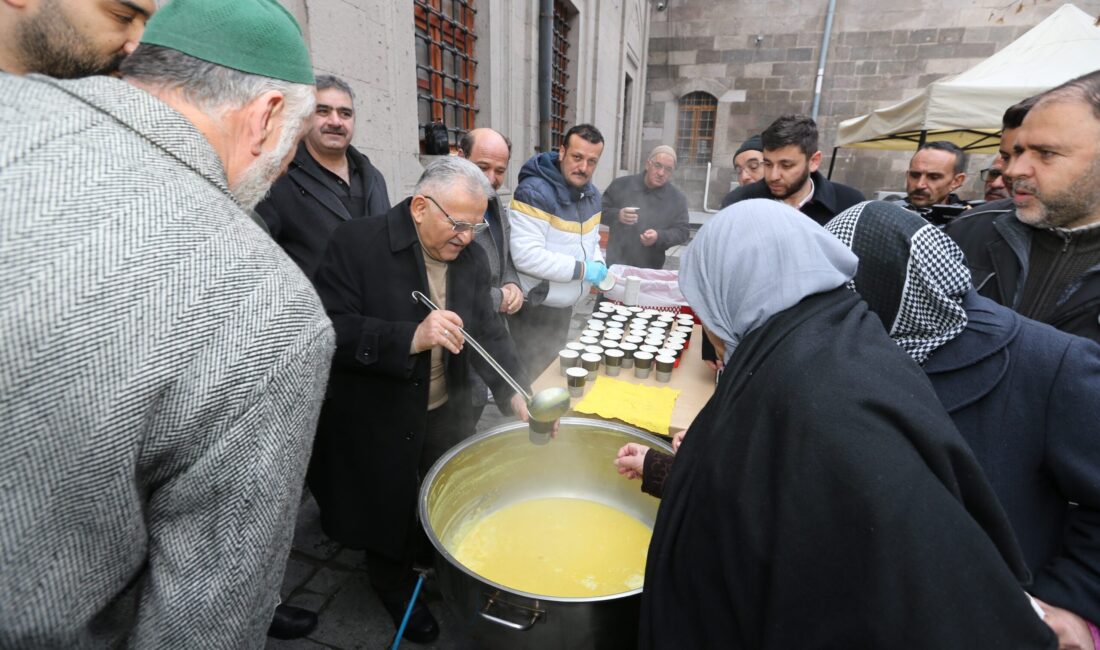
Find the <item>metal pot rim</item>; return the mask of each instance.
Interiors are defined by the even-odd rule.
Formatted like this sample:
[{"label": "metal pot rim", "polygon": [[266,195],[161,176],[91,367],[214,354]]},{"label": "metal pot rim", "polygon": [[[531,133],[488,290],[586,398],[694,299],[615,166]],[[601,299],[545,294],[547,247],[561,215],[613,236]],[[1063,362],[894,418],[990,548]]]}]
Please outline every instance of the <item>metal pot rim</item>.
[{"label": "metal pot rim", "polygon": [[[443,545],[434,531],[428,524],[428,493],[438,474],[447,463],[461,452],[483,440],[508,432],[528,427],[527,423],[517,421],[500,425],[464,440],[450,449],[434,463],[422,481],[418,502],[418,510],[421,526],[435,549],[450,563],[471,578],[505,592],[534,600],[568,603],[596,602],[619,599],[641,593],[644,587],[608,595],[587,597],[559,597],[527,592],[494,582],[472,571],[454,557]],[[653,447],[672,453],[671,444],[650,433],[623,424],[590,418],[564,417],[559,420],[562,425],[589,425],[633,435],[651,443]]]}]

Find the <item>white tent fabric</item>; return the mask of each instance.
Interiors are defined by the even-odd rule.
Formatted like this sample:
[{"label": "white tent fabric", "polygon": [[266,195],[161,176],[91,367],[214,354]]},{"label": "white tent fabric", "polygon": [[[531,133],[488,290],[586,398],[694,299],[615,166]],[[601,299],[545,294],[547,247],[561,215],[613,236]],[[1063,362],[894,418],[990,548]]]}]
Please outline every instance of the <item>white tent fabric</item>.
[{"label": "white tent fabric", "polygon": [[915,151],[923,130],[927,141],[949,140],[969,151],[991,153],[997,150],[1002,114],[1012,104],[1076,77],[1100,68],[1100,29],[1094,18],[1071,4],[1065,4],[1043,21],[1001,50],[963,73],[934,82],[920,94],[894,105],[843,122],[838,126],[837,147]]}]

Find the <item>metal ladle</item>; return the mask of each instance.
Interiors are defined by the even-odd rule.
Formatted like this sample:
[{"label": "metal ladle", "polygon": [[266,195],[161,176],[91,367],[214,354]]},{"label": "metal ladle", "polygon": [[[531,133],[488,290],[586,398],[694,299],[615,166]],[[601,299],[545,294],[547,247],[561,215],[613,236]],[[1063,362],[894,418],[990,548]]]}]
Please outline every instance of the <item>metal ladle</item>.
[{"label": "metal ladle", "polygon": [[[552,423],[564,415],[570,409],[570,396],[568,391],[561,387],[554,387],[545,389],[533,396],[525,390],[521,386],[481,345],[462,328],[458,328],[468,342],[475,350],[517,393],[524,397],[527,405],[528,413],[531,419],[543,423]],[[440,310],[437,306],[426,296],[422,292],[413,290],[412,295],[413,300],[422,304],[430,310]]]}]

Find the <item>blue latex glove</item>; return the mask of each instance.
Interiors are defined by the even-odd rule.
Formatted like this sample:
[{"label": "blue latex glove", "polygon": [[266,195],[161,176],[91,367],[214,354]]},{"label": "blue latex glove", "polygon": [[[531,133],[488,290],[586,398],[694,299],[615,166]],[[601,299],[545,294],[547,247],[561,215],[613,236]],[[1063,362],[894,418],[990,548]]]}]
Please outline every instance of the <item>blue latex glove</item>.
[{"label": "blue latex glove", "polygon": [[591,284],[598,285],[606,276],[608,272],[607,268],[601,261],[584,262],[584,281]]}]

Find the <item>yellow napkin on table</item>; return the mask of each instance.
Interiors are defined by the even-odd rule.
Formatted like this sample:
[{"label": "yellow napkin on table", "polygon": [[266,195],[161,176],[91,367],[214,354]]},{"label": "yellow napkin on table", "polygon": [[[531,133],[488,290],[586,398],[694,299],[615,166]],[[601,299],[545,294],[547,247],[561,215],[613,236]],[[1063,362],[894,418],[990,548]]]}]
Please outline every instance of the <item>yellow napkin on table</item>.
[{"label": "yellow napkin on table", "polygon": [[582,401],[573,407],[574,411],[596,415],[601,417],[618,419],[646,430],[668,436],[675,402],[681,391],[672,388],[641,385],[614,379],[603,376],[599,376]]}]

